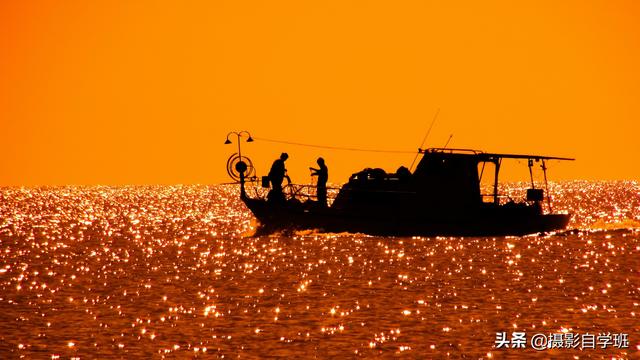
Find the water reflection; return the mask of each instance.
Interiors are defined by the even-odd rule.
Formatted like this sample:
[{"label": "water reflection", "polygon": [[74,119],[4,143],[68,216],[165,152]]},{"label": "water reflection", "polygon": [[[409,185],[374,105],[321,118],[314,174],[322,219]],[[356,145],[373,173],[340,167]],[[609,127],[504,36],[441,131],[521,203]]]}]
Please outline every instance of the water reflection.
[{"label": "water reflection", "polygon": [[[555,235],[496,238],[381,238],[358,235],[301,233],[293,236],[243,237],[255,227],[251,216],[237,199],[237,188],[225,186],[133,187],[77,187],[1,190],[0,208],[0,356],[5,357],[125,357],[163,355],[199,356],[212,354],[257,357],[269,355],[312,357],[395,355],[415,357],[496,357],[600,355],[628,357],[640,341],[640,280],[640,230],[634,229],[640,221],[640,189],[635,182],[566,182],[552,185],[556,208],[575,212],[571,227],[578,230]],[[537,354],[527,350],[500,351],[493,348],[496,331],[559,332],[629,332],[631,350],[610,349],[589,351],[557,350]],[[520,191],[518,183],[506,190]]]}]

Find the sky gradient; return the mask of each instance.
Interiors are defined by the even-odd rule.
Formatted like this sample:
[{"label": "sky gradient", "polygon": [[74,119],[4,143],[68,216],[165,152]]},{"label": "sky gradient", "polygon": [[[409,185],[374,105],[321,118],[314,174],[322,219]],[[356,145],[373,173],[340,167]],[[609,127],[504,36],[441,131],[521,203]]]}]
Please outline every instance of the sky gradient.
[{"label": "sky gradient", "polygon": [[[578,158],[574,163],[551,163],[551,179],[640,179],[640,4],[636,1],[441,1],[322,1],[248,1],[136,1],[0,1],[0,129],[3,151],[0,161],[0,186],[87,184],[212,184],[228,181],[225,169],[226,160],[236,147],[223,145],[227,131],[248,129],[256,138],[277,139],[322,145],[413,151],[419,146],[435,113],[441,111],[425,146],[442,146],[453,133],[449,146],[497,152],[534,153]],[[242,147],[262,176],[282,150],[289,153],[288,169],[295,182],[307,182],[316,157],[322,155],[330,168],[330,182],[340,183],[363,167],[382,167],[390,171],[410,163],[414,155],[332,151],[257,141]],[[522,170],[505,172],[507,179],[527,172],[525,163],[513,163]]]}]

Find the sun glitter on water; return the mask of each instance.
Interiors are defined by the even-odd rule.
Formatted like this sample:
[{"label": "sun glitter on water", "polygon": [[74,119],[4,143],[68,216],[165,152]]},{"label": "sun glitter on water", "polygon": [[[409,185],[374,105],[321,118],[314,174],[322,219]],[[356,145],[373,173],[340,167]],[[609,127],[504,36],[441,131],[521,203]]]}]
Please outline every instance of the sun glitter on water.
[{"label": "sun glitter on water", "polygon": [[[381,238],[359,235],[309,232],[265,237],[247,237],[255,228],[255,221],[239,200],[236,186],[74,187],[0,190],[0,304],[5,321],[0,322],[0,357],[129,357],[219,355],[306,357],[395,356],[399,354],[428,358],[468,356],[474,358],[504,355],[492,347],[496,331],[557,332],[629,332],[632,345],[630,350],[594,351],[591,355],[626,358],[638,346],[640,302],[637,272],[640,267],[640,229],[633,225],[640,220],[640,190],[636,182],[569,182],[552,184],[554,208],[574,212],[569,231],[555,234],[500,238]],[[549,357],[551,353],[508,353],[514,356]],[[518,192],[526,186],[510,184],[506,191]],[[584,355],[568,350],[561,355]]]}]

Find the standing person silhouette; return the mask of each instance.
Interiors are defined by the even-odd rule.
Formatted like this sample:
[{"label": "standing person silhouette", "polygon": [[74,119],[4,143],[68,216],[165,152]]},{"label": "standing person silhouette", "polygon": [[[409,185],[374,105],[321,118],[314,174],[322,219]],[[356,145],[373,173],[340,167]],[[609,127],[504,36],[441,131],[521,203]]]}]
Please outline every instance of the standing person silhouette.
[{"label": "standing person silhouette", "polygon": [[321,157],[317,158],[318,169],[311,167],[310,168],[312,171],[312,176],[317,176],[317,196],[319,205],[323,207],[327,207],[327,191],[326,184],[328,180],[328,169],[323,158]]},{"label": "standing person silhouette", "polygon": [[284,195],[282,189],[282,183],[285,177],[290,184],[291,182],[290,178],[287,174],[287,171],[285,167],[285,162],[288,158],[288,153],[282,153],[279,159],[276,159],[273,163],[268,176],[272,189],[268,196],[269,200],[276,201],[285,201]]}]

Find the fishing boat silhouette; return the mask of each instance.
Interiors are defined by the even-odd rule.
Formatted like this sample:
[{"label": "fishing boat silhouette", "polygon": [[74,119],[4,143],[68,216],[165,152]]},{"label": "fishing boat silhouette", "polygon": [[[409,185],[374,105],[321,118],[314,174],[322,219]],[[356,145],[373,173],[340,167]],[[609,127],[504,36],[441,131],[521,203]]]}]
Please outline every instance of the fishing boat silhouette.
[{"label": "fishing boat silhouette", "polygon": [[[226,169],[240,187],[240,198],[259,221],[258,235],[283,230],[315,229],[321,232],[346,232],[388,236],[488,236],[521,235],[565,229],[572,215],[553,213],[547,179],[547,162],[551,160],[575,160],[570,158],[523,154],[490,153],[468,149],[429,148],[419,150],[420,160],[414,171],[401,166],[396,173],[388,173],[381,169],[365,169],[352,175],[348,182],[334,192],[330,206],[318,206],[313,185],[290,184],[284,187],[282,201],[269,200],[266,192],[269,182],[255,176],[255,170],[250,160],[238,153],[229,158]],[[503,160],[527,160],[532,185],[526,192],[526,198],[516,201],[498,192],[498,179]],[[488,168],[493,168],[493,187],[487,195],[482,193],[481,182]],[[535,188],[532,167],[539,163],[544,175],[545,189]]]}]

